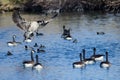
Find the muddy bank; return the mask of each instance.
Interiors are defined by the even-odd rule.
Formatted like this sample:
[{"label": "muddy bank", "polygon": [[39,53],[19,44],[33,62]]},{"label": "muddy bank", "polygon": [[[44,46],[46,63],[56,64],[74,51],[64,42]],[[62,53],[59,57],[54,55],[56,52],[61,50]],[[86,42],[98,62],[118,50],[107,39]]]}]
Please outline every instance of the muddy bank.
[{"label": "muddy bank", "polygon": [[108,12],[119,13],[120,11],[120,0],[24,0],[26,1],[22,0],[20,0],[25,2],[21,2],[16,4],[9,3],[5,4],[0,3],[0,10],[1,12],[6,11],[4,12],[8,11],[12,11],[15,8],[19,8],[24,11],[31,12],[42,12],[46,11],[53,12],[55,11],[60,12],[70,12],[75,11],[79,12],[88,11],[103,11]]}]

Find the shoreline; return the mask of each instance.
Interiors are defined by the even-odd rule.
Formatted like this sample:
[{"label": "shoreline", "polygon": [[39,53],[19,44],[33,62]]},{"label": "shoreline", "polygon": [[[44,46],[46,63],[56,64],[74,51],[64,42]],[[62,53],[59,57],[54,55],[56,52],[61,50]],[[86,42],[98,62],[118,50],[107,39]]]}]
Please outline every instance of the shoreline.
[{"label": "shoreline", "polygon": [[46,0],[48,1],[44,0],[38,0],[38,2],[34,0],[33,1],[31,0],[30,1],[23,3],[16,4],[8,3],[5,4],[4,2],[4,4],[0,3],[0,13],[10,12],[14,10],[16,8],[17,8],[24,12],[38,13],[47,12],[49,13],[54,12],[60,12],[58,13],[65,12],[80,12],[93,11],[98,12],[96,11],[110,12],[115,14],[120,13],[120,1],[118,0],[114,0],[110,1],[110,0],[109,1],[105,0],[97,0],[96,2],[93,0],[69,0],[70,1],[66,0],[62,0],[58,1],[52,0],[53,1]]}]

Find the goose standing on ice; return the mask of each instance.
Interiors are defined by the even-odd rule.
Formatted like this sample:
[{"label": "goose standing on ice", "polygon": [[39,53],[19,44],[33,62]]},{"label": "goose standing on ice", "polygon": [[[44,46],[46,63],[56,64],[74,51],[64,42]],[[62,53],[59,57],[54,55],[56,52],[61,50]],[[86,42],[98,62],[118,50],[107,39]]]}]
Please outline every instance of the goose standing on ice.
[{"label": "goose standing on ice", "polygon": [[7,45],[10,46],[18,46],[16,45],[21,44],[21,42],[17,42],[15,41],[16,35],[14,35],[12,36],[13,40],[14,41],[7,42]]},{"label": "goose standing on ice", "polygon": [[[54,18],[59,14],[55,13],[56,14],[52,16],[51,19],[45,21],[45,20],[32,21],[28,21],[21,17],[19,11],[18,10],[14,10],[13,14],[12,15],[13,22],[21,29],[26,32],[24,34],[25,41],[27,41],[27,39],[28,39],[32,39],[30,38],[34,36],[34,32],[37,32],[39,28],[41,28],[45,26],[51,21],[54,19],[52,18]],[[29,40],[29,41],[30,41],[31,40]]]}]

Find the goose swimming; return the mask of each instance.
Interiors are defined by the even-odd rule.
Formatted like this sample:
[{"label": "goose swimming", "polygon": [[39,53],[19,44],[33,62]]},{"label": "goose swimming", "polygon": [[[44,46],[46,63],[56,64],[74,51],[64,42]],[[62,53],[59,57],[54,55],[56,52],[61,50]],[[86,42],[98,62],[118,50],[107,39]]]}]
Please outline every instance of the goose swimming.
[{"label": "goose swimming", "polygon": [[100,67],[103,68],[108,68],[112,65],[111,64],[108,59],[108,52],[106,52],[106,61],[102,61],[100,64]]},{"label": "goose swimming", "polygon": [[85,58],[85,53],[86,55],[85,51],[86,52],[84,48],[83,50],[83,60],[84,64],[87,64],[85,65],[90,64],[94,64],[95,62],[95,60],[91,58]]},{"label": "goose swimming", "polygon": [[63,25],[63,34],[61,36],[62,38],[66,38],[69,34],[70,36],[70,29],[66,29],[65,26],[65,25]]},{"label": "goose swimming", "polygon": [[25,32],[24,35],[25,40],[29,38],[32,39],[30,38],[34,36],[34,32],[35,32],[39,31],[37,30],[45,26],[51,21],[54,19],[52,18],[55,18],[58,14],[59,13],[54,13],[56,14],[52,16],[51,19],[45,21],[45,20],[32,21],[28,21],[20,16],[20,14],[18,10],[14,10],[12,16],[13,21],[17,26],[18,27]]},{"label": "goose swimming", "polygon": [[9,56],[13,55],[9,50],[7,53],[7,56]]},{"label": "goose swimming", "polygon": [[78,57],[80,57],[80,61],[76,62],[73,63],[73,68],[81,68],[85,67],[85,65],[83,61],[82,60],[82,54],[80,52],[80,56]]},{"label": "goose swimming", "polygon": [[38,55],[36,55],[36,62],[33,66],[32,69],[41,70],[43,67],[41,63],[39,63],[38,59]]},{"label": "goose swimming", "polygon": [[11,41],[7,42],[7,45],[10,46],[18,46],[16,45],[21,44],[21,42],[17,42],[15,41],[16,35],[14,35],[12,36],[13,40],[14,41]]},{"label": "goose swimming", "polygon": [[31,54],[31,60],[25,61],[23,62],[23,66],[26,67],[32,67],[33,66],[35,62],[34,63],[34,58],[33,57],[34,51],[32,49]]},{"label": "goose swimming", "polygon": [[36,43],[35,42],[34,47],[38,47],[38,44]]},{"label": "goose swimming", "polygon": [[63,25],[63,34],[60,36],[66,40],[72,40],[72,35],[71,37],[70,31],[71,29],[70,28],[68,29],[65,28],[65,25]]},{"label": "goose swimming", "polygon": [[96,48],[93,48],[93,55],[90,57],[96,61],[103,61],[104,59],[104,55],[102,54],[96,54]]},{"label": "goose swimming", "polygon": [[40,47],[38,48],[42,49],[46,48],[45,45],[40,44]]}]

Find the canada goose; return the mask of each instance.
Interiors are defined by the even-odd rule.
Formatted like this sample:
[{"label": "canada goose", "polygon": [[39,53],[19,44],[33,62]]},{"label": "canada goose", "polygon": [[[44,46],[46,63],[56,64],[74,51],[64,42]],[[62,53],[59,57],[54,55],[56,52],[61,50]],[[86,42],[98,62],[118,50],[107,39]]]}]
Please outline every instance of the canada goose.
[{"label": "canada goose", "polygon": [[45,50],[41,49],[37,49],[37,53],[45,53]]},{"label": "canada goose", "polygon": [[69,32],[70,31],[65,28],[65,25],[63,25],[63,35],[67,35]]},{"label": "canada goose", "polygon": [[36,62],[33,66],[32,68],[37,70],[41,70],[43,68],[42,64],[38,62],[38,55],[36,55]]},{"label": "canada goose", "polygon": [[75,40],[74,38],[73,43],[77,43],[78,42],[76,38]]},{"label": "canada goose", "polygon": [[[48,24],[49,22],[53,20],[53,18],[54,18],[59,14],[57,13],[51,17],[51,19],[45,21],[45,20],[32,21],[28,21],[21,17],[19,11],[18,10],[14,10],[12,16],[13,22],[21,29],[25,31],[24,37],[26,38],[24,39],[30,38],[33,36],[34,32],[37,32],[39,28],[41,28]],[[32,33],[32,36],[31,35]]]},{"label": "canada goose", "polygon": [[25,50],[28,50],[28,46],[26,45],[24,46]]},{"label": "canada goose", "polygon": [[82,60],[82,54],[80,52],[80,61],[76,62],[73,63],[73,68],[81,68],[85,67],[85,65]]},{"label": "canada goose", "polygon": [[31,38],[28,38],[24,40],[24,42],[28,43],[32,42]]},{"label": "canada goose", "polygon": [[108,60],[108,52],[106,52],[106,61],[101,62],[100,65],[101,68],[108,68],[112,65],[111,64]]},{"label": "canada goose", "polygon": [[21,42],[17,42],[15,41],[16,35],[14,35],[12,36],[13,40],[14,41],[7,42],[7,45],[10,46],[18,46],[16,45],[21,44]]},{"label": "canada goose", "polygon": [[32,49],[31,54],[31,60],[27,61],[24,61],[23,64],[24,67],[32,67],[34,64],[34,58],[33,57],[34,51]]},{"label": "canada goose", "polygon": [[34,47],[38,47],[38,44],[36,43],[35,42]]},{"label": "canada goose", "polygon": [[68,34],[64,39],[68,40],[72,40],[72,38],[70,34]]},{"label": "canada goose", "polygon": [[39,48],[42,49],[47,48],[45,46],[41,44]]},{"label": "canada goose", "polygon": [[70,35],[70,29],[66,29],[64,24],[63,26],[63,33],[61,37],[64,38],[69,35]]},{"label": "canada goose", "polygon": [[97,35],[104,35],[106,33],[102,32],[97,32]]},{"label": "canada goose", "polygon": [[24,46],[25,50],[31,50],[35,52],[37,51],[33,50],[35,49],[27,45]]},{"label": "canada goose", "polygon": [[93,48],[93,55],[90,57],[96,61],[103,61],[104,59],[104,55],[102,54],[96,54],[96,48]]},{"label": "canada goose", "polygon": [[45,34],[41,33],[36,32],[36,36],[43,36]]},{"label": "canada goose", "polygon": [[[34,36],[34,34],[32,33],[29,34],[29,32],[25,32],[23,36],[24,36],[24,40],[23,41],[27,43],[28,43],[32,42],[32,38],[30,38]],[[30,37],[25,37],[28,36]]]},{"label": "canada goose", "polygon": [[13,55],[9,50],[7,53],[7,56],[9,56]]},{"label": "canada goose", "polygon": [[91,58],[85,58],[85,49],[83,49],[83,62],[86,64],[94,64],[95,62],[95,60]]},{"label": "canada goose", "polygon": [[66,29],[64,24],[63,27],[63,33],[61,37],[63,38],[67,36],[69,33],[70,35],[70,29]]},{"label": "canada goose", "polygon": [[35,50],[31,47],[27,45],[24,46],[25,50],[33,50],[35,53]]},{"label": "canada goose", "polygon": [[63,25],[63,33],[61,37],[67,40],[72,40],[72,38],[70,34],[70,30],[72,29],[65,29],[65,25]]}]

